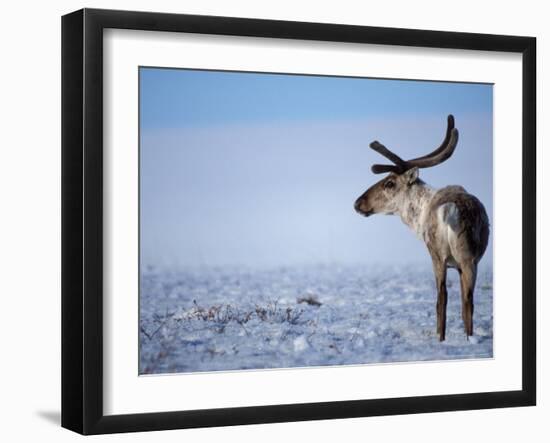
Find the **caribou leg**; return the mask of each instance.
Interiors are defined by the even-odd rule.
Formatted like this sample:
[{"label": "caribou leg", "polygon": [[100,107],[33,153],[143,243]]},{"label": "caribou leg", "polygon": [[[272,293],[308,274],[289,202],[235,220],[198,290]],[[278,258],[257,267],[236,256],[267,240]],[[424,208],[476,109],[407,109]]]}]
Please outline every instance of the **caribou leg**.
[{"label": "caribou leg", "polygon": [[477,273],[477,266],[474,264],[468,264],[465,266],[461,266],[460,276],[461,284],[462,306],[462,317],[464,324],[465,332],[467,336],[473,336],[473,324],[474,302],[474,290]]},{"label": "caribou leg", "polygon": [[432,257],[433,263],[433,267],[436,283],[437,292],[438,292],[436,307],[437,321],[437,332],[439,335],[439,341],[445,341],[446,325],[447,295],[446,280],[446,275],[447,271],[445,262],[436,257]]}]

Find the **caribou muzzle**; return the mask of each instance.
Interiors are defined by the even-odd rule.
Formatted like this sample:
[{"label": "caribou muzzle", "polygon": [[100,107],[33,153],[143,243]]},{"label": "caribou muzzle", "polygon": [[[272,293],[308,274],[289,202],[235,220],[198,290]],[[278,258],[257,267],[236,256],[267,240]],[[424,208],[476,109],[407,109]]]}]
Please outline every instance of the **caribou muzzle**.
[{"label": "caribou muzzle", "polygon": [[364,199],[361,197],[355,201],[354,208],[356,212],[363,216],[367,217],[373,214],[375,212],[371,209],[366,209],[364,203]]}]

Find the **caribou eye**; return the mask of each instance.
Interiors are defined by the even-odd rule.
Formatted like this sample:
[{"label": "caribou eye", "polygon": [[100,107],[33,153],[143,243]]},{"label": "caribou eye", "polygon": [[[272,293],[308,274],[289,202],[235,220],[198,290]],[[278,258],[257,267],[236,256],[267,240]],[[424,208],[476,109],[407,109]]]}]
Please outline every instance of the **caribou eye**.
[{"label": "caribou eye", "polygon": [[393,189],[395,187],[395,183],[391,180],[389,180],[384,183],[384,188],[387,189]]}]

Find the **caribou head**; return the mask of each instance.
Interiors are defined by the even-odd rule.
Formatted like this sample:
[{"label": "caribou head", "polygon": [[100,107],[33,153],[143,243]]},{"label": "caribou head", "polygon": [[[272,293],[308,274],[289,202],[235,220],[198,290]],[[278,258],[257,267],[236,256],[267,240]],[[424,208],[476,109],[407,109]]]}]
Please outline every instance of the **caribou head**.
[{"label": "caribou head", "polygon": [[458,140],[458,131],[454,126],[454,116],[448,115],[446,136],[440,146],[429,154],[410,160],[404,160],[377,141],[370,143],[371,148],[391,161],[394,165],[386,165],[374,164],[371,169],[374,174],[389,173],[385,178],[377,182],[358,198],[355,203],[355,210],[362,215],[367,216],[378,213],[385,214],[393,214],[398,213],[408,199],[412,187],[419,182],[419,169],[436,166],[449,158],[455,150]]}]

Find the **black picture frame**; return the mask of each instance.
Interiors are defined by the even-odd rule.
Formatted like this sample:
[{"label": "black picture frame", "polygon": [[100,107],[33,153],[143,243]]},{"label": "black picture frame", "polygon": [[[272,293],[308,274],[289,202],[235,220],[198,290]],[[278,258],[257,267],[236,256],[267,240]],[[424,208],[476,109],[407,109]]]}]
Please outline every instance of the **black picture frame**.
[{"label": "black picture frame", "polygon": [[[536,38],[525,37],[417,30],[191,15],[83,9],[64,16],[62,20],[62,426],[83,434],[95,434],[310,420],[526,406],[536,404]],[[523,185],[522,230],[522,389],[516,391],[492,392],[314,403],[118,415],[103,415],[103,301],[102,296],[103,270],[103,147],[103,31],[108,28],[293,39],[405,46],[511,52],[522,54],[523,79],[522,116],[522,181]]]}]

